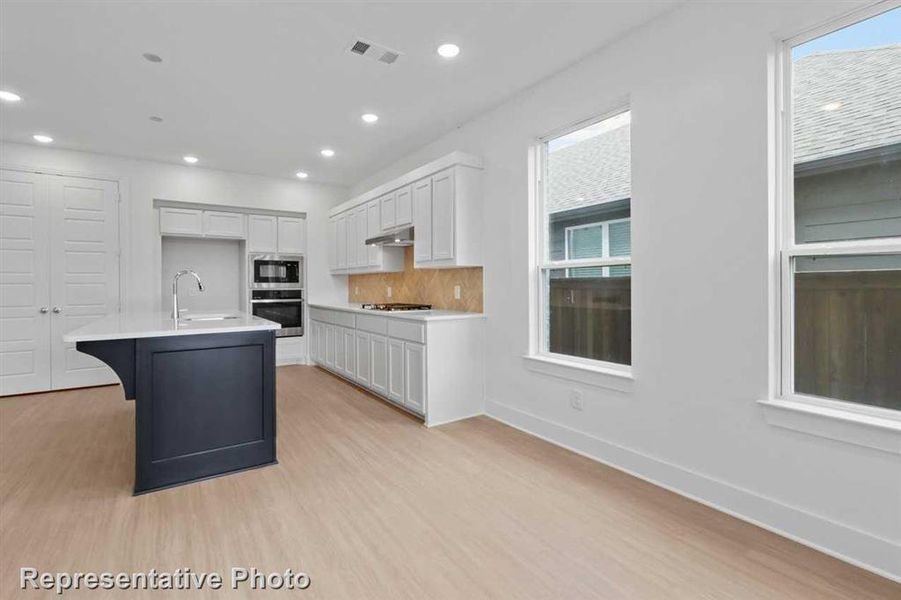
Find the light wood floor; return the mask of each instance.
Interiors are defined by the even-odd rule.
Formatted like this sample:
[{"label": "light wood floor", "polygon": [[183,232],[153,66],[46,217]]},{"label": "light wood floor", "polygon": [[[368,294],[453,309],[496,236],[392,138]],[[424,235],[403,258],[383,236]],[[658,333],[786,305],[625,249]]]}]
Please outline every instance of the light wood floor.
[{"label": "light wood floor", "polygon": [[[46,571],[122,571],[173,570],[179,567],[227,573],[232,566],[256,567],[265,571],[303,570],[311,575],[313,585],[299,597],[337,599],[396,598],[753,599],[848,599],[901,598],[901,586],[483,417],[429,430],[399,411],[316,368],[285,367],[278,374],[278,465],[132,498],[134,404],[123,401],[118,386],[0,399],[0,532],[2,543],[1,597],[17,597],[18,567],[33,566]],[[107,598],[102,592],[83,591],[63,597]],[[215,597],[210,593],[176,597]]]}]

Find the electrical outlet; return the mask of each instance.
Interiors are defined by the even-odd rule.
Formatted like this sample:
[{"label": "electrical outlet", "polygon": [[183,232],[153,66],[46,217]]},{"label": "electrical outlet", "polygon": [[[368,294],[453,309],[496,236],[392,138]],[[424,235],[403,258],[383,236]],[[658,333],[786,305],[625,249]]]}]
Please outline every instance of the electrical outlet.
[{"label": "electrical outlet", "polygon": [[355,286],[354,290],[354,294],[357,295],[359,295],[359,287],[357,286]]},{"label": "electrical outlet", "polygon": [[459,285],[455,285],[454,288],[454,297],[457,301],[461,299],[461,286]]},{"label": "electrical outlet", "polygon": [[578,390],[574,389],[570,393],[570,403],[571,407],[575,410],[582,411],[584,408],[584,401],[582,392]]},{"label": "electrical outlet", "polygon": [[392,288],[391,286],[387,286],[386,290],[386,294],[388,298],[391,298],[392,296]]}]

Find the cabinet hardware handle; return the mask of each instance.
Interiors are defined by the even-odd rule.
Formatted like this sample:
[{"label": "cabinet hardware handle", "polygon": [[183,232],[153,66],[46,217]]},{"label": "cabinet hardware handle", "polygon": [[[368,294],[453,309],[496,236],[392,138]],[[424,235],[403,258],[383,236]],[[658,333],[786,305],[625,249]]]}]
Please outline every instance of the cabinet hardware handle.
[{"label": "cabinet hardware handle", "polygon": [[45,314],[49,312],[49,311],[48,307],[42,307],[38,310],[41,314]]},{"label": "cabinet hardware handle", "polygon": [[59,307],[54,307],[52,310],[52,312],[57,314],[61,312],[61,308]]}]

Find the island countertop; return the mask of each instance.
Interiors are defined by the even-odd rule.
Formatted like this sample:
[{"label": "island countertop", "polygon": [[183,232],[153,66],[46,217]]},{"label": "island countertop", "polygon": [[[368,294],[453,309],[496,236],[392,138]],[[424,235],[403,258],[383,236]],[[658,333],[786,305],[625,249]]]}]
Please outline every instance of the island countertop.
[{"label": "island countertop", "polygon": [[[245,313],[234,311],[225,311],[216,313],[189,313],[182,316],[176,324],[169,312],[155,312],[115,313],[64,334],[63,342],[78,342],[190,335],[239,332],[280,329],[280,324]],[[230,318],[215,319],[222,316]]]},{"label": "island countertop", "polygon": [[484,313],[478,313],[439,309],[404,311],[384,311],[368,309],[363,309],[360,304],[338,304],[310,303],[308,307],[329,310],[333,310],[386,317],[391,318],[418,321],[431,321],[465,319],[480,319],[485,318]]}]

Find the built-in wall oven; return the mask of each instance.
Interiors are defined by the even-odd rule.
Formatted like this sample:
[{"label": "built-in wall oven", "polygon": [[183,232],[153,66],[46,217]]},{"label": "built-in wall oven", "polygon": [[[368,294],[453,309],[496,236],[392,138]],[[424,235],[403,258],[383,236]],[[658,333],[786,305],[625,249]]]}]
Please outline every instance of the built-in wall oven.
[{"label": "built-in wall oven", "polygon": [[251,254],[249,258],[250,289],[303,289],[303,257],[298,255],[268,254]]},{"label": "built-in wall oven", "polygon": [[303,336],[304,330],[303,257],[298,255],[262,254],[250,254],[248,267],[251,311],[253,315],[279,323],[282,327],[275,332],[277,337]]},{"label": "built-in wall oven", "polygon": [[304,301],[302,289],[281,289],[279,290],[251,290],[251,309],[254,316],[276,322],[281,325],[281,329],[276,330],[276,337],[302,336],[304,331]]}]

